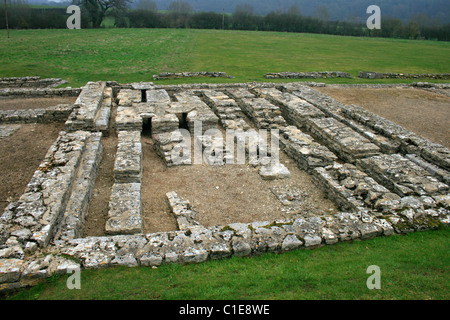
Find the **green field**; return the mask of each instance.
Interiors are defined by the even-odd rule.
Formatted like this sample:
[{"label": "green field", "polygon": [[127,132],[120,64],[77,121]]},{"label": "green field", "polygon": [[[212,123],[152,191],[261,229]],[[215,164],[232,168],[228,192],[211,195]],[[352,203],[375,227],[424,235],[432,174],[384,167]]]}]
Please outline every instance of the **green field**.
[{"label": "green field", "polygon": [[[450,73],[450,43],[433,41],[420,41],[374,38],[364,38],[309,34],[266,32],[177,29],[111,29],[55,30],[11,30],[11,39],[7,39],[5,30],[0,30],[0,77],[38,75],[42,77],[56,77],[68,80],[69,86],[78,87],[89,81],[106,80],[113,80],[124,83],[152,80],[152,75],[162,72],[203,71],[222,71],[237,78],[234,79],[196,79],[171,81],[166,83],[199,82],[238,82],[265,81],[263,74],[270,72],[295,71],[340,71],[347,72],[356,77],[360,71],[415,73]],[[349,79],[327,79],[326,82],[347,83],[356,83],[373,82],[373,80]],[[378,80],[377,82],[391,83],[399,80]]]},{"label": "green field", "polygon": [[[162,72],[203,71],[224,71],[236,79],[200,79],[160,81],[165,84],[193,82],[238,82],[265,81],[263,74],[270,72],[293,71],[344,71],[356,77],[359,71],[418,73],[450,73],[450,43],[445,42],[346,37],[322,35],[285,33],[172,29],[111,29],[91,30],[11,30],[11,39],[7,39],[5,30],[0,30],[0,77],[25,76],[57,77],[70,81],[66,86],[79,87],[88,81],[111,80],[126,83],[152,80],[152,75]],[[252,258],[235,258],[192,265],[164,265],[157,268],[125,268],[117,267],[101,270],[86,270],[82,272],[82,290],[70,290],[66,288],[66,276],[55,276],[42,284],[16,295],[15,299],[427,299],[449,299],[449,230],[444,228],[440,230],[339,244],[311,250],[299,250],[283,254],[267,254]],[[368,290],[366,268],[371,265],[378,265],[382,272],[382,290]],[[371,80],[351,79],[327,79],[319,81],[338,83],[375,83]],[[397,80],[376,80],[377,83],[393,83]]]},{"label": "green field", "polygon": [[[296,300],[303,299],[351,300],[356,299],[372,300],[379,299],[418,299],[422,300],[435,299],[448,300],[450,296],[450,258],[448,254],[450,233],[447,227],[440,230],[414,233],[403,236],[397,235],[386,238],[376,238],[369,240],[338,244],[310,250],[298,250],[281,254],[267,254],[250,258],[233,258],[206,262],[198,264],[182,265],[177,264],[163,265],[155,269],[147,267],[115,267],[102,270],[86,270],[81,272],[81,290],[70,290],[66,288],[67,276],[57,276],[31,289],[17,295],[12,299],[62,299],[66,300],[87,299],[221,299],[235,300],[246,299]],[[381,276],[380,281],[381,289],[368,290],[366,283],[369,276],[366,271],[370,265],[380,266]]]}]

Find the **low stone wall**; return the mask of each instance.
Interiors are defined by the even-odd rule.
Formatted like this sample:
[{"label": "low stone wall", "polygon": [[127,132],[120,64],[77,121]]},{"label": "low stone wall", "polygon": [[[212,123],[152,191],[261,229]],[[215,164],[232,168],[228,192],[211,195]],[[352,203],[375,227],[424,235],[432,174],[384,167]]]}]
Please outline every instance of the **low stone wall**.
[{"label": "low stone wall", "polygon": [[61,122],[65,122],[69,116],[73,112],[74,105],[63,104],[43,109],[14,110],[0,110],[0,123],[46,123]]},{"label": "low stone wall", "polygon": [[335,78],[352,78],[352,76],[348,73],[336,71],[326,71],[322,72],[290,72],[268,73],[263,76],[268,79],[312,79]]},{"label": "low stone wall", "polygon": [[163,72],[153,76],[153,80],[161,80],[174,79],[189,78],[210,77],[215,78],[219,77],[226,78],[234,78],[233,76],[229,76],[224,72],[207,72],[204,71],[200,72],[187,72],[175,73]]},{"label": "low stone wall", "polygon": [[50,78],[42,79],[38,76],[32,76],[30,77],[16,77],[0,78],[0,88],[45,88],[54,87],[63,84],[68,82],[59,78]]},{"label": "low stone wall", "polygon": [[21,127],[21,125],[14,125],[8,124],[10,125],[0,125],[0,140],[7,137],[11,135]]},{"label": "low stone wall", "polygon": [[[74,186],[81,187],[78,173],[87,168],[83,165],[85,156],[102,157],[98,147],[94,147],[90,153],[85,152],[93,142],[98,146],[100,139],[100,135],[87,132],[77,132],[71,133],[61,132],[57,140],[49,150],[45,158],[33,176],[24,193],[18,202],[9,204],[1,218],[0,239],[2,243],[13,235],[15,231],[20,233],[20,242],[16,247],[22,250],[31,247],[46,247],[55,234],[66,210]],[[90,188],[82,188],[88,192]],[[83,212],[81,207],[79,213]]]},{"label": "low stone wall", "polygon": [[201,226],[195,219],[197,213],[191,205],[189,201],[181,199],[175,191],[172,191],[165,194],[167,198],[172,212],[177,222],[178,228],[180,230],[188,230],[193,227]]},{"label": "low stone wall", "polygon": [[75,107],[73,111],[70,115],[65,124],[67,131],[88,130],[102,130],[103,124],[109,119],[103,119],[103,117],[109,117],[110,113],[106,110],[111,108],[111,99],[112,91],[109,87],[107,90],[105,82],[88,82],[82,90],[75,103]]},{"label": "low stone wall", "polygon": [[359,73],[359,78],[371,79],[429,79],[442,80],[446,80],[450,79],[450,74],[414,74],[392,73],[386,73],[370,72],[362,71],[360,72]]},{"label": "low stone wall", "polygon": [[[353,105],[346,105],[325,95],[302,83],[270,84],[199,84],[175,86],[153,86],[149,83],[125,85],[102,83],[85,87],[78,100],[84,111],[74,115],[79,125],[92,131],[62,132],[47,154],[19,201],[8,206],[0,219],[0,291],[27,286],[30,279],[43,278],[75,268],[101,268],[111,266],[156,266],[166,263],[192,263],[235,256],[246,256],[333,244],[340,242],[437,228],[442,223],[449,223],[450,210],[449,175],[450,151],[391,122]],[[135,150],[145,121],[150,121],[155,148],[170,167],[171,154],[183,150],[183,137],[177,129],[182,123],[192,130],[193,119],[206,121],[205,129],[218,127],[219,121],[225,128],[249,126],[256,129],[269,128],[279,129],[280,146],[295,163],[310,174],[315,184],[324,190],[340,209],[338,213],[312,217],[292,208],[296,213],[285,219],[204,227],[199,224],[190,203],[173,192],[166,194],[180,230],[143,234],[140,181],[142,150]],[[108,236],[82,238],[84,214],[102,151],[100,134],[94,124],[103,106],[110,104],[116,93],[118,105],[115,124],[119,132],[119,144],[116,160],[117,178],[111,190],[108,221],[105,227]],[[260,169],[261,179],[288,176],[281,166],[268,167],[261,161],[256,164]],[[280,189],[270,189],[280,200],[291,201],[302,197],[301,190],[287,190],[281,182]],[[196,142],[205,150],[221,144],[203,132]],[[190,165],[191,159],[180,156],[178,165]],[[247,152],[252,146],[246,145]]]},{"label": "low stone wall", "polygon": [[18,88],[0,88],[0,96],[7,97],[21,97],[25,98],[40,97],[75,97],[79,95],[82,90],[81,88],[37,88],[32,89]]}]

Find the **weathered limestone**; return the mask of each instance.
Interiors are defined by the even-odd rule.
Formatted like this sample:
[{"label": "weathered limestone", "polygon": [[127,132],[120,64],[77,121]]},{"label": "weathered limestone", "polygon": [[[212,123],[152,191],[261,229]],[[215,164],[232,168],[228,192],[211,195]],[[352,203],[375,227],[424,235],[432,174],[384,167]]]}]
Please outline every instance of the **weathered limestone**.
[{"label": "weathered limestone", "polygon": [[151,119],[152,133],[153,134],[158,134],[172,132],[180,127],[179,126],[179,120],[176,114],[168,113],[162,116],[156,115]]},{"label": "weathered limestone", "polygon": [[343,165],[336,163],[326,167],[318,167],[313,170],[315,182],[324,190],[325,190],[329,197],[333,199],[346,210],[361,211],[365,210],[365,207],[372,209],[378,209],[379,204],[388,205],[388,201],[399,200],[400,197],[392,193],[386,188],[378,183],[372,178],[357,168],[353,165],[348,163]]},{"label": "weathered limestone", "polygon": [[142,157],[141,131],[118,131],[118,145],[114,168],[114,179],[115,183],[141,183],[143,172]]},{"label": "weathered limestone", "polygon": [[134,131],[142,130],[143,122],[142,118],[139,114],[137,108],[129,106],[118,106],[116,116],[115,122],[116,124],[117,130],[122,131],[127,131],[125,130]]},{"label": "weathered limestone", "polygon": [[289,171],[283,164],[279,163],[278,162],[274,163],[269,162],[267,165],[264,165],[260,167],[259,173],[264,180],[268,180],[281,179],[289,178],[291,176]]},{"label": "weathered limestone", "polygon": [[77,175],[84,152],[91,136],[89,132],[80,131],[72,133],[61,132],[57,140],[50,148],[45,158],[33,176],[24,193],[17,203],[11,203],[6,209],[2,217],[2,223],[7,226],[10,225],[9,230],[21,229],[25,228],[29,230],[28,235],[23,241],[31,241],[36,242],[42,247],[47,246],[56,231],[56,229],[62,218],[66,209]]},{"label": "weathered limestone", "polygon": [[240,100],[240,106],[244,112],[250,119],[254,121],[257,127],[263,129],[278,129],[282,126],[286,126],[286,122],[282,116],[280,111],[278,107],[272,104],[263,98],[244,98]]},{"label": "weathered limestone", "polygon": [[235,100],[231,98],[222,92],[213,90],[203,90],[202,93],[204,97],[206,102],[212,109],[219,118],[220,122],[224,128],[228,129],[239,130],[246,130],[250,129],[250,127],[245,120],[245,116]]},{"label": "weathered limestone", "polygon": [[233,150],[229,149],[224,141],[223,137],[219,137],[211,135],[202,135],[194,137],[196,139],[195,143],[198,143],[200,147],[199,150],[202,150],[203,159],[206,163],[210,165],[214,165],[235,164],[234,159],[234,155]]},{"label": "weathered limestone", "polygon": [[9,136],[19,129],[20,129],[21,125],[0,125],[0,140]]},{"label": "weathered limestone", "polygon": [[373,72],[361,71],[360,70],[358,78],[375,79],[450,79],[450,74],[413,74],[391,73],[383,73]]},{"label": "weathered limestone", "polygon": [[155,150],[159,155],[165,162],[168,167],[179,165],[192,165],[190,142],[191,138],[190,137],[184,137],[180,130],[170,132],[153,135],[154,145]]},{"label": "weathered limestone", "polygon": [[55,239],[65,240],[74,239],[82,236],[86,217],[88,212],[89,204],[94,186],[98,168],[102,159],[103,152],[103,148],[101,140],[103,134],[99,133],[93,133],[87,142],[85,151],[81,160],[77,176],[72,189],[71,196],[67,204],[66,209],[57,233],[56,232]]},{"label": "weathered limestone", "polygon": [[209,129],[217,128],[218,124],[218,118],[210,108],[199,97],[192,93],[188,92],[184,92],[180,93],[176,93],[175,96],[176,100],[187,107],[191,108],[193,110],[188,113],[186,118],[188,127],[190,132],[194,134],[194,127],[196,122],[201,122],[203,132]]},{"label": "weathered limestone", "polygon": [[295,160],[299,167],[305,170],[308,170],[315,167],[321,167],[333,164],[337,159],[336,155],[333,153],[326,147],[318,143],[309,135],[304,133],[299,129],[293,126],[289,126],[283,130],[279,137],[280,145],[286,153],[288,155]]},{"label": "weathered limestone", "polygon": [[147,90],[146,93],[146,99],[148,103],[167,104],[169,104],[171,101],[170,97],[166,90],[162,89],[158,89],[156,90]]},{"label": "weathered limestone", "polygon": [[375,179],[380,183],[386,186],[400,196],[415,195],[421,196],[424,195],[434,195],[441,194],[449,189],[448,185],[440,182],[435,178],[431,176],[428,172],[411,161],[398,154],[388,155],[385,154],[359,160],[358,165],[371,175]]},{"label": "weathered limestone", "polygon": [[113,95],[112,90],[110,87],[106,87],[104,93],[103,100],[99,110],[98,111],[94,120],[95,131],[107,132],[109,127],[109,123],[111,112]]},{"label": "weathered limestone", "polygon": [[257,97],[246,88],[226,88],[225,91],[233,98],[237,100],[239,99],[248,98],[253,98]]},{"label": "weathered limestone", "polygon": [[287,121],[295,125],[300,128],[305,127],[308,119],[313,118],[325,117],[325,114],[319,109],[303,99],[299,97],[292,94],[286,92],[282,92],[274,88],[259,88],[254,90],[260,96],[279,106],[283,116]]},{"label": "weathered limestone", "polygon": [[347,126],[333,118],[318,118],[310,120],[310,132],[318,139],[325,142],[330,149],[347,161],[352,162],[359,158],[377,154],[381,151],[377,146]]},{"label": "weathered limestone", "polygon": [[309,79],[332,78],[352,78],[350,74],[348,73],[336,71],[326,71],[322,72],[290,72],[268,73],[263,76],[268,79]]},{"label": "weathered limestone", "polygon": [[383,152],[390,153],[396,153],[400,151],[406,154],[416,154],[432,164],[437,166],[447,171],[450,171],[450,150],[438,144],[436,144],[392,122],[355,105],[346,105],[319,92],[300,84],[290,84],[285,86],[286,89],[293,90],[293,94],[298,96],[313,104],[327,115],[347,125],[378,146]]},{"label": "weathered limestone", "polygon": [[43,109],[16,110],[0,110],[0,123],[46,123],[61,122],[65,122],[71,113],[74,107],[73,105],[63,104]]},{"label": "weathered limestone", "polygon": [[177,221],[178,229],[181,230],[186,230],[192,227],[201,226],[195,219],[197,213],[192,207],[189,201],[181,199],[175,191],[171,191],[166,194],[171,210],[175,217]]},{"label": "weathered limestone", "polygon": [[28,77],[16,77],[0,78],[0,88],[49,88],[58,86],[68,82],[59,78],[50,78],[42,79],[38,76],[30,76]]},{"label": "weathered limestone", "polygon": [[133,103],[138,103],[142,101],[142,96],[141,91],[137,90],[127,89],[121,89],[117,95],[118,105],[123,106],[132,106]]},{"label": "weathered limestone", "polygon": [[105,230],[107,234],[129,234],[142,233],[141,199],[141,183],[115,183],[112,188],[110,200],[109,204],[108,219],[106,223]]},{"label": "weathered limestone", "polygon": [[28,98],[35,97],[77,97],[83,89],[79,88],[72,88],[68,87],[68,88],[12,88],[0,88],[0,96],[11,97],[24,97]]},{"label": "weathered limestone", "polygon": [[233,76],[229,76],[224,72],[212,72],[203,71],[199,72],[188,72],[174,73],[164,72],[157,75],[153,75],[153,79],[155,80],[174,79],[186,78],[199,77],[211,77],[215,78],[220,77],[230,78],[234,78]]},{"label": "weathered limestone", "polygon": [[[154,86],[151,82],[122,85],[113,82],[87,84],[79,96],[80,108],[66,124],[94,131],[62,132],[28,185],[19,201],[8,206],[0,219],[0,291],[19,288],[34,280],[65,272],[71,268],[101,268],[111,266],[158,266],[165,263],[194,263],[233,256],[249,256],[333,244],[339,242],[431,229],[450,222],[450,202],[448,166],[450,151],[357,106],[347,106],[302,84],[203,84],[172,86]],[[191,143],[199,143],[208,163],[215,165],[234,160],[232,150],[220,139],[204,131],[218,127],[219,122],[225,129],[233,129],[235,147],[241,143],[248,155],[254,150],[250,164],[258,167],[262,178],[287,178],[289,173],[272,161],[270,146],[278,139],[282,149],[304,170],[311,174],[315,183],[341,207],[337,214],[309,211],[305,199],[308,195],[293,184],[282,184],[270,189],[283,205],[283,212],[290,218],[206,227],[198,223],[196,213],[188,201],[182,199],[173,191],[166,194],[180,230],[144,234],[141,203],[142,149],[140,135],[143,129],[151,131],[155,149],[169,166],[191,164]],[[87,206],[102,152],[101,131],[107,130],[113,102],[118,102],[116,121],[119,141],[114,170],[115,182],[111,190],[108,217],[105,229],[108,236],[82,238]],[[279,129],[269,143],[256,133],[252,141],[241,131],[252,127]],[[202,134],[192,137],[194,120],[204,120]]]},{"label": "weathered limestone", "polygon": [[75,103],[75,108],[69,118],[66,122],[66,128],[68,131],[85,130],[93,130],[95,127],[95,121],[97,114],[101,108],[103,100],[104,95],[104,91],[106,87],[106,82],[88,82],[81,92],[77,99]]}]

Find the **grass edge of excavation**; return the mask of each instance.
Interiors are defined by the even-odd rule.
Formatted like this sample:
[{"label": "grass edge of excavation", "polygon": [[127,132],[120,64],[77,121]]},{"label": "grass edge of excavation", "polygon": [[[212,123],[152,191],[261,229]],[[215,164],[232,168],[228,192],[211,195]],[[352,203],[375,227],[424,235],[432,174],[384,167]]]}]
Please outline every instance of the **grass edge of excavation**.
[{"label": "grass edge of excavation", "polygon": [[[286,300],[320,300],[324,299],[351,300],[355,299],[368,300],[411,300],[446,300],[450,298],[449,285],[450,258],[448,254],[450,234],[447,225],[437,230],[374,238],[368,240],[347,242],[311,249],[302,249],[280,254],[268,253],[253,257],[236,257],[220,260],[212,260],[196,264],[164,264],[157,268],[145,267],[111,267],[104,269],[81,270],[80,290],[66,288],[68,275],[53,276],[34,287],[22,291],[9,299],[38,300],[98,300],[142,300],[146,299],[167,300],[219,300],[223,299],[240,300],[251,299]],[[371,274],[367,274],[367,268],[372,265],[379,266],[381,273],[381,289],[369,290],[366,283]]]}]

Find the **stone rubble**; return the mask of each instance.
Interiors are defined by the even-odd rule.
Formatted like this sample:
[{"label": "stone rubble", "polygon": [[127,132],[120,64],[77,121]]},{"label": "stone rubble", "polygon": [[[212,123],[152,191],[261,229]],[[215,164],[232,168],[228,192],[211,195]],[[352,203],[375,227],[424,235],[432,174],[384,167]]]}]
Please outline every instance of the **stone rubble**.
[{"label": "stone rubble", "polygon": [[114,167],[114,183],[141,183],[143,174],[142,154],[141,133],[140,131],[118,131],[118,144]]},{"label": "stone rubble", "polygon": [[192,207],[189,201],[181,199],[175,191],[170,192],[166,193],[167,198],[169,202],[170,208],[176,219],[179,230],[186,230],[193,227],[201,225],[195,220],[197,213]]},{"label": "stone rubble", "polygon": [[[102,268],[112,266],[158,266],[165,263],[194,263],[233,256],[247,256],[334,244],[340,242],[437,228],[441,223],[448,224],[450,219],[450,198],[449,185],[450,151],[391,122],[354,105],[346,105],[313,89],[317,84],[294,83],[206,84],[155,86],[151,83],[119,84],[115,82],[89,82],[80,92],[76,105],[66,122],[66,126],[48,152],[19,201],[9,204],[0,218],[0,291],[17,289],[57,273],[64,273],[73,268]],[[272,161],[270,145],[277,139],[282,150],[303,170],[309,173],[314,181],[341,209],[337,214],[311,214],[301,199],[309,196],[291,184],[280,182],[280,187],[270,189],[283,205],[284,212],[292,214],[290,218],[206,227],[198,223],[195,210],[173,190],[166,195],[178,225],[177,231],[144,234],[141,198],[142,164],[141,131],[150,130],[155,150],[168,165],[192,165],[190,150],[191,143],[198,143],[211,165],[221,164],[214,150],[222,150],[225,159],[233,160],[233,151],[223,141],[206,131],[222,128],[244,132],[253,129],[277,129],[265,150],[259,147],[263,137],[257,134],[253,140],[244,135],[235,134],[234,144],[243,144],[248,156],[255,149],[256,159],[249,159],[248,164],[257,166],[263,178],[289,178],[289,172],[282,164]],[[117,130],[118,142],[105,236],[82,238],[87,208],[102,155],[102,131]],[[195,121],[202,121],[202,132],[194,137]]]},{"label": "stone rubble", "polygon": [[0,125],[0,140],[4,138],[8,137],[13,134],[13,133],[19,129],[20,129],[21,125]]},{"label": "stone rubble", "polygon": [[391,73],[385,73],[371,72],[361,71],[360,70],[358,78],[373,79],[440,79],[438,80],[450,79],[450,74],[413,74]]},{"label": "stone rubble", "polygon": [[224,72],[210,72],[202,71],[200,72],[188,72],[174,73],[164,72],[153,76],[154,81],[155,80],[176,79],[186,78],[199,77],[211,77],[215,78],[219,77],[230,78],[234,78],[233,76],[229,76]]},{"label": "stone rubble", "polygon": [[74,107],[73,105],[63,104],[58,105],[43,109],[9,110],[0,110],[0,123],[25,123],[23,124],[32,123],[45,123],[64,122],[72,112]]},{"label": "stone rubble", "polygon": [[336,71],[326,71],[322,72],[290,72],[268,73],[263,76],[268,79],[310,79],[333,78],[352,78],[352,76],[348,73]]},{"label": "stone rubble", "polygon": [[110,200],[109,204],[108,219],[106,223],[105,230],[107,234],[131,234],[142,233],[141,193],[141,183],[114,183],[112,188]]},{"label": "stone rubble", "polygon": [[88,82],[79,95],[75,103],[75,108],[66,122],[66,131],[89,130],[95,130],[95,123],[99,113],[103,113],[101,110],[103,102],[106,85],[106,82]]},{"label": "stone rubble", "polygon": [[58,86],[68,82],[59,78],[50,78],[42,79],[38,76],[29,76],[27,77],[16,77],[0,78],[0,88],[49,88]]}]

